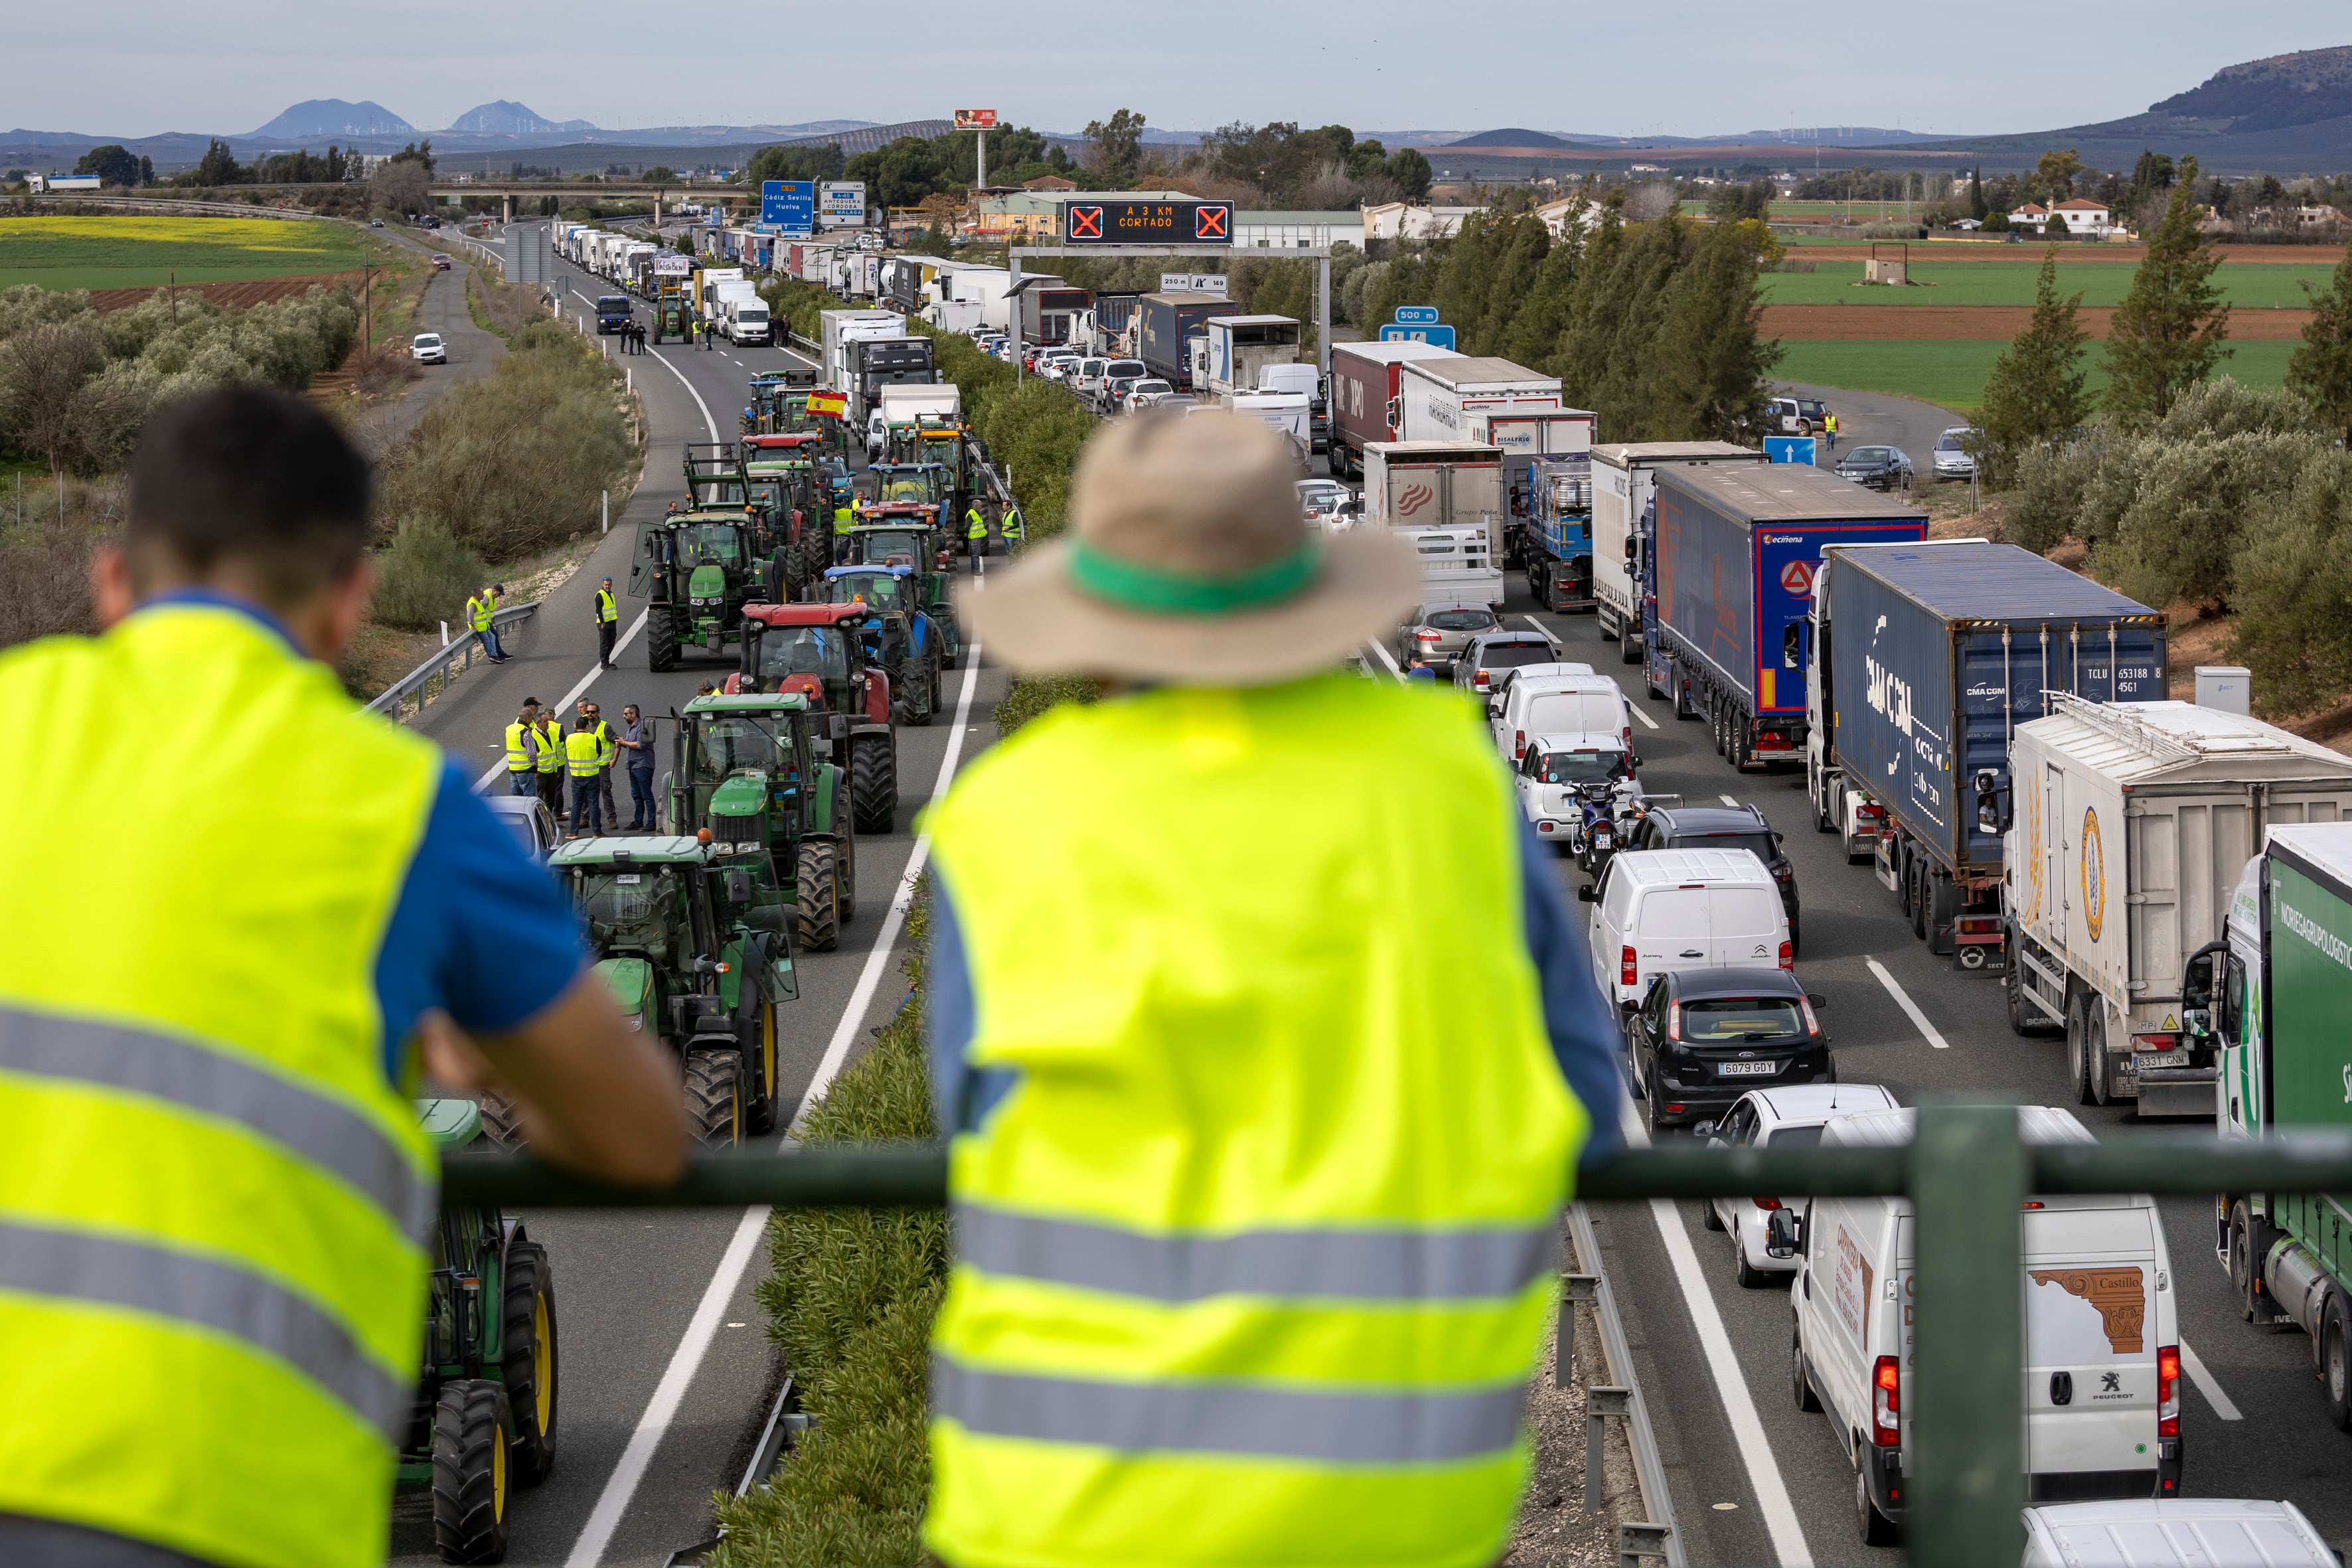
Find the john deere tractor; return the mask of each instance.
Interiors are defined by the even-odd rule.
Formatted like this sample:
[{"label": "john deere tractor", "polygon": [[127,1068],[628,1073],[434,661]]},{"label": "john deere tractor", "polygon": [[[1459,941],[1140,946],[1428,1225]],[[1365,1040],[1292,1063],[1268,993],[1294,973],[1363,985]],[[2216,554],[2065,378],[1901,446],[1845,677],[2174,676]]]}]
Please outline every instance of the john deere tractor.
[{"label": "john deere tractor", "polygon": [[856,910],[856,843],[845,770],[835,763],[829,721],[805,692],[738,693],[698,697],[684,709],[665,795],[669,826],[682,832],[708,831],[723,867],[748,866],[793,905],[797,947],[813,951],[832,951]]},{"label": "john deere tractor", "polygon": [[794,597],[829,564],[833,547],[832,503],[819,470],[818,449],[824,437],[813,432],[742,437],[742,467],[751,505],[770,519],[772,551],[781,552],[788,596]]},{"label": "john deere tractor", "polygon": [[889,672],[897,721],[909,725],[928,725],[940,705],[940,669],[954,663],[951,608],[943,622],[921,603],[923,577],[909,566],[856,565],[832,568],[824,574],[818,596],[824,602],[862,607],[866,613],[860,627],[866,661]]},{"label": "john deere tractor", "polygon": [[[507,1553],[509,1495],[544,1480],[555,1461],[559,1362],[554,1282],[545,1248],[528,1239],[521,1224],[493,1208],[444,1206],[432,1235],[421,1378],[399,1449],[397,1477],[400,1483],[431,1487],[435,1545],[446,1563],[496,1563]],[[477,1105],[464,1100],[434,1100],[418,1107],[427,1136],[442,1151],[460,1150],[474,1142],[484,1123]]]},{"label": "john deere tractor", "polygon": [[793,906],[761,864],[725,864],[714,845],[694,837],[631,837],[579,838],[562,846],[549,858],[550,869],[562,880],[588,930],[599,973],[633,1027],[659,1037],[680,1059],[689,1125],[706,1142],[730,1143],[773,1128],[778,1113],[776,1007],[799,996],[790,939]]},{"label": "john deere tractor", "polygon": [[751,513],[740,507],[687,509],[640,525],[627,592],[650,600],[646,628],[648,668],[657,672],[674,668],[681,653],[693,648],[719,657],[736,632],[746,605],[781,597],[785,578],[782,563],[772,553],[763,558],[757,548],[762,531]]},{"label": "john deere tractor", "polygon": [[689,324],[693,318],[691,303],[675,282],[665,281],[653,310],[652,342],[657,345],[667,337],[685,342],[689,336]]},{"label": "john deere tractor", "polygon": [[825,718],[824,737],[846,750],[845,763],[856,832],[887,835],[894,828],[898,801],[892,682],[885,670],[868,660],[864,645],[862,607],[848,604],[755,604],[747,608],[741,628],[739,672],[728,683],[730,692],[805,692]]}]

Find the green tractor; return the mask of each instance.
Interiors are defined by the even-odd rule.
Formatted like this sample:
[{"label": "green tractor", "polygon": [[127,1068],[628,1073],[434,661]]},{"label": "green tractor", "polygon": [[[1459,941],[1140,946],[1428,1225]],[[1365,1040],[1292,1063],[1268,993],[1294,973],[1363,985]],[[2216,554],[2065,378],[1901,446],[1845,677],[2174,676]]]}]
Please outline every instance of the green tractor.
[{"label": "green tractor", "polygon": [[833,548],[832,502],[821,452],[822,436],[812,431],[789,434],[741,437],[742,465],[751,505],[774,520],[771,531],[784,567],[787,597],[794,597],[830,563]]},{"label": "green tractor", "polygon": [[691,303],[681,289],[674,285],[666,284],[655,304],[653,311],[652,342],[659,345],[667,336],[683,342],[688,341],[690,322],[693,319]]},{"label": "green tractor", "polygon": [[807,412],[808,396],[817,386],[817,369],[813,366],[789,366],[780,372],[763,373],[749,379],[749,402],[744,416],[744,435],[771,435],[816,431],[822,420]]},{"label": "green tractor", "polygon": [[683,474],[690,498],[698,503],[737,508],[749,504],[750,490],[744,467],[744,453],[735,442],[688,442],[683,444]]},{"label": "green tractor", "polygon": [[831,952],[856,910],[856,841],[845,771],[834,763],[830,726],[806,694],[719,693],[692,700],[680,716],[672,770],[664,789],[668,824],[676,831],[709,834],[723,867],[748,866],[792,904],[798,948]]},{"label": "green tractor", "polygon": [[825,720],[824,738],[843,748],[854,820],[858,834],[885,835],[894,830],[898,801],[893,684],[887,671],[868,660],[863,635],[864,607],[854,604],[756,604],[747,608],[741,628],[739,670],[727,683],[730,693],[803,693]]},{"label": "green tractor", "polygon": [[778,1005],[799,996],[790,942],[793,904],[760,863],[725,863],[715,846],[692,836],[579,838],[561,846],[548,860],[587,926],[598,972],[634,1028],[659,1037],[680,1059],[688,1126],[706,1143],[732,1143],[772,1129],[782,1110],[778,1079]]},{"label": "green tractor", "polygon": [[[458,1208],[444,1205],[433,1232],[419,1390],[398,1448],[396,1479],[404,1484],[431,1487],[435,1544],[445,1563],[496,1563],[506,1556],[509,1494],[544,1480],[554,1462],[558,1419],[558,1334],[553,1278],[545,1248],[529,1240],[521,1224],[492,1207]],[[420,1102],[421,1121],[432,1143],[444,1152],[467,1148],[483,1129],[483,1113],[468,1100],[445,1099]]]},{"label": "green tractor", "polygon": [[658,673],[674,668],[681,654],[692,648],[723,657],[727,641],[737,637],[741,614],[748,605],[782,596],[785,575],[779,551],[763,555],[759,547],[765,532],[754,514],[740,507],[691,507],[640,525],[628,585],[631,596],[650,598],[646,626],[648,668]]}]

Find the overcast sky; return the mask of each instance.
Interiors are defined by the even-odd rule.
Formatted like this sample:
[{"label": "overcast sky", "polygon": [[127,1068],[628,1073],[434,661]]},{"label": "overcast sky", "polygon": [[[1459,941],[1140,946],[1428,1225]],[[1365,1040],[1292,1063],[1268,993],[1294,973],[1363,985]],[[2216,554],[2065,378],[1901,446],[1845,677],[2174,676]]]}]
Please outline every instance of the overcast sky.
[{"label": "overcast sky", "polygon": [[12,69],[0,112],[8,126],[110,135],[250,132],[306,98],[372,99],[420,128],[438,128],[480,101],[511,98],[552,120],[588,119],[604,127],[941,118],[955,107],[996,107],[1009,122],[1069,132],[1123,105],[1141,110],[1154,127],[1196,131],[1236,119],[1470,132],[1506,126],[1619,134],[1706,134],[1787,125],[1869,124],[1954,134],[2043,129],[2130,115],[2235,61],[2352,42],[2352,16],[2340,0],[2260,0],[2250,7],[2175,0],[1975,0],[1969,4],[1784,6],[1704,0],[1452,5],[1412,0],[1271,5],[1263,0],[1193,0],[1181,7],[1041,4],[1024,0],[674,8],[595,0],[544,7],[415,0],[387,7],[222,0],[196,8],[146,0],[85,0],[16,11],[7,28]]}]

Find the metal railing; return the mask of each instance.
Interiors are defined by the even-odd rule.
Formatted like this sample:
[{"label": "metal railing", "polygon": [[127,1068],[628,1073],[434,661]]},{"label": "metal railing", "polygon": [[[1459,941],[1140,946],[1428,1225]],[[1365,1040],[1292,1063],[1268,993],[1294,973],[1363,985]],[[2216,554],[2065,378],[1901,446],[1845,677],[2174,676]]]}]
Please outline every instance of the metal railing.
[{"label": "metal railing", "polygon": [[[484,658],[478,638],[469,627],[455,635],[448,643],[366,705],[367,711],[387,714],[397,722],[406,722],[410,716],[445,690],[449,681],[471,668],[477,658]],[[530,619],[541,606],[537,600],[499,609],[493,615],[492,627],[503,634]]]},{"label": "metal railing", "polygon": [[[2020,1377],[1997,1372],[2023,1365],[2019,1212],[2030,1194],[2210,1194],[2224,1192],[2309,1193],[2352,1190],[2352,1131],[2226,1143],[2209,1137],[2152,1136],[2123,1142],[2029,1146],[2021,1141],[2015,1107],[1933,1104],[1922,1108],[1910,1145],[1780,1150],[1680,1145],[1624,1151],[1578,1175],[1580,1200],[1735,1196],[1907,1196],[1917,1214],[1916,1346],[1912,1451],[1905,1455],[1907,1545],[1914,1563],[1957,1567],[2018,1562],[2023,1550],[2024,1462]],[[700,1154],[680,1184],[662,1190],[615,1190],[510,1156],[457,1154],[445,1163],[445,1189],[452,1201],[547,1207],[939,1206],[947,1200],[947,1153],[940,1145]]]}]

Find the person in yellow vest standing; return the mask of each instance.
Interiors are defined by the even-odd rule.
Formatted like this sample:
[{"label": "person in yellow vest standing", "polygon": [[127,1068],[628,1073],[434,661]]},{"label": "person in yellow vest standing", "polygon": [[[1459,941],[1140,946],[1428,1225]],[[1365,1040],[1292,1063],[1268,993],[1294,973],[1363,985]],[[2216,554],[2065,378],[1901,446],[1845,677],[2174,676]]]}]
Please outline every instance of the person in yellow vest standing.
[{"label": "person in yellow vest standing", "polygon": [[[8,1413],[0,1425],[0,1563],[121,1567],[363,1568],[385,1559],[396,1437],[412,1415],[437,1173],[410,1095],[422,1047],[436,1076],[514,1093],[538,1156],[625,1183],[666,1182],[683,1167],[676,1077],[656,1044],[631,1033],[590,968],[563,899],[429,741],[356,710],[335,674],[371,592],[368,467],[322,413],[279,392],[247,387],[198,394],[151,419],[131,466],[127,522],[91,564],[98,637],[53,637],[0,655],[0,700],[36,740],[0,777],[0,812],[22,829],[0,951],[0,1348]],[[91,831],[135,807],[142,836]],[[125,700],[144,715],[134,728],[104,718]]]},{"label": "person in yellow vest standing", "polygon": [[1839,421],[1834,412],[1826,412],[1824,417],[1824,426],[1828,440],[1829,450],[1833,454],[1836,452],[1839,431]]},{"label": "person in yellow vest standing", "polygon": [[998,531],[1009,552],[1013,545],[1025,543],[1025,521],[1016,501],[1008,500],[1003,507],[999,519]]},{"label": "person in yellow vest standing", "polygon": [[540,798],[558,826],[563,822],[565,809],[563,793],[567,751],[559,712],[552,709],[544,710],[536,730],[536,767]]},{"label": "person in yellow vest standing", "polygon": [[535,698],[523,701],[518,719],[505,729],[505,748],[510,795],[531,795],[537,793],[536,780],[539,703]]},{"label": "person in yellow vest standing", "polygon": [[566,759],[572,794],[570,837],[577,838],[584,832],[593,837],[603,834],[601,805],[601,770],[603,748],[589,719],[583,715],[575,720],[572,732],[566,737]]},{"label": "person in yellow vest standing", "polygon": [[613,591],[613,579],[604,577],[594,596],[594,612],[598,644],[600,667],[606,670],[614,669],[614,655],[617,628],[617,605]]},{"label": "person in yellow vest standing", "polygon": [[975,576],[980,573],[981,562],[988,548],[989,523],[977,499],[969,505],[965,519],[970,566]]},{"label": "person in yellow vest standing", "polygon": [[1486,1568],[1505,1553],[1528,1464],[1521,1405],[1549,1314],[1573,1163],[1617,1142],[1619,1029],[1551,865],[1528,832],[1503,768],[1459,696],[1340,673],[1343,658],[1391,629],[1419,592],[1413,556],[1385,534],[1310,535],[1296,504],[1290,446],[1266,426],[1213,411],[1120,419],[1092,437],[1070,489],[1072,530],[959,598],[974,639],[1013,670],[1090,675],[1111,683],[1102,702],[1058,709],[978,759],[928,816],[935,873],[928,1036],[938,1114],[950,1144],[955,1265],[932,1342],[929,1549],[951,1568],[1090,1568],[1364,1563]]}]

